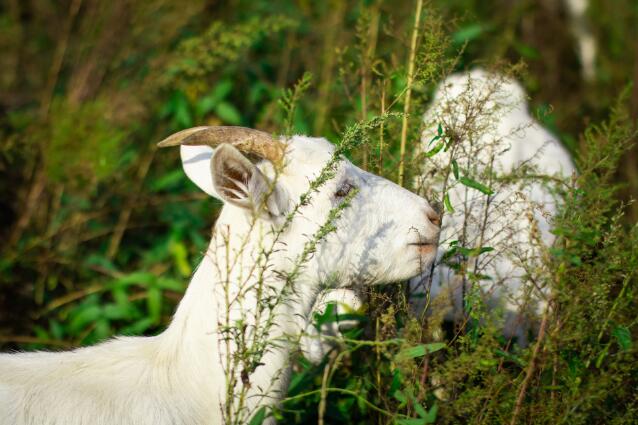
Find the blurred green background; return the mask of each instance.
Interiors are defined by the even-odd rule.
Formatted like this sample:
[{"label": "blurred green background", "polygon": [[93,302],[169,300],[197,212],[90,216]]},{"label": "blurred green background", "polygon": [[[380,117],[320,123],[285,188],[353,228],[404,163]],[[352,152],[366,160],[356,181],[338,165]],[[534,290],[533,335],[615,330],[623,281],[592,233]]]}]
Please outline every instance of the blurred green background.
[{"label": "blurred green background", "polygon": [[[166,325],[208,240],[220,203],[203,195],[183,175],[176,151],[156,152],[155,143],[172,132],[195,125],[214,124],[241,125],[281,133],[286,118],[278,99],[306,73],[312,74],[312,83],[297,105],[293,125],[296,132],[324,136],[335,142],[347,124],[378,114],[395,98],[400,111],[416,2],[412,0],[323,1],[85,0],[3,0],[0,4],[0,258],[0,349],[67,348],[96,342],[114,334],[154,334]],[[577,158],[585,149],[581,133],[591,123],[605,119],[621,91],[638,78],[638,2],[634,0],[591,0],[586,19],[598,45],[594,79],[584,80],[564,3],[550,0],[433,0],[426,2],[420,42],[432,67],[414,88],[409,144],[418,141],[418,120],[440,75],[451,71],[503,63],[526,63],[520,77],[530,96],[532,108]],[[617,195],[625,200],[638,195],[638,150],[634,147],[625,152],[612,180],[623,185]],[[398,134],[389,134],[383,160],[375,153],[352,153],[355,161],[395,179]],[[628,103],[633,122],[638,116],[638,85],[629,88]],[[633,204],[623,220],[636,223],[638,208]]]}]

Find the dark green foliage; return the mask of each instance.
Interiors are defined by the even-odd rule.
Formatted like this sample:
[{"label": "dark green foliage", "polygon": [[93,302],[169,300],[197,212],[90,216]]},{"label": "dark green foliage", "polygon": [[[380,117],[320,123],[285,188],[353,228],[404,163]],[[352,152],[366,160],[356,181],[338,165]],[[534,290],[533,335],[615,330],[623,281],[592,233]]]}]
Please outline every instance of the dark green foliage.
[{"label": "dark green foliage", "polygon": [[[155,154],[154,143],[173,131],[189,126],[211,124],[245,125],[281,134],[325,135],[360,166],[396,180],[416,0],[344,2],[242,1],[219,2],[160,0],[144,2],[72,0],[58,2],[10,0],[0,7],[0,210],[0,349],[73,347],[96,342],[115,334],[153,334],[164,329],[203,251],[220,204],[200,194],[179,169],[177,152]],[[319,367],[297,357],[287,399],[275,414],[284,423],[377,424],[477,423],[622,424],[638,422],[637,316],[638,210],[629,200],[637,195],[636,119],[638,115],[638,87],[624,88],[636,75],[638,11],[633,0],[592,1],[589,17],[600,47],[596,80],[583,83],[564,11],[552,2],[519,1],[433,0],[425,3],[415,54],[412,99],[407,116],[406,183],[420,170],[410,154],[420,135],[421,117],[436,83],[449,73],[478,64],[505,69],[502,63],[527,63],[521,77],[540,120],[560,137],[577,159],[579,174],[565,191],[566,202],[554,226],[558,241],[546,255],[552,310],[546,316],[544,336],[524,349],[505,341],[498,330],[498,312],[488,313],[477,296],[466,299],[467,323],[449,329],[436,314],[415,318],[407,309],[403,287],[396,285],[370,290],[366,318]],[[460,183],[489,195],[494,186],[469,175],[453,160],[449,171]],[[450,255],[476,258],[491,248],[452,246]],[[431,156],[445,149],[449,140],[441,127],[429,146]],[[259,424],[269,412],[260,411],[250,424]],[[446,211],[455,210],[448,197],[442,198]]]},{"label": "dark green foliage", "polygon": [[89,183],[95,184],[109,178],[121,164],[120,160],[121,156],[120,148],[124,143],[125,135],[124,131],[120,129],[104,115],[105,107],[98,101],[75,106],[56,101],[51,106],[49,124],[45,134],[40,136],[44,143],[42,155],[45,159],[43,165],[46,176],[53,184],[82,185]]}]

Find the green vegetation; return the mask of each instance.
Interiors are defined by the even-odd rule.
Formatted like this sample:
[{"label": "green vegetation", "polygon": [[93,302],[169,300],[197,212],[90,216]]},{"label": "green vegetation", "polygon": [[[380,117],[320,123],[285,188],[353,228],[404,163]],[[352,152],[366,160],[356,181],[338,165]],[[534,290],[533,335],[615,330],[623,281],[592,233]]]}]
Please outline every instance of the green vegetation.
[{"label": "green vegetation", "polygon": [[[625,424],[638,422],[638,355],[637,332],[638,206],[630,201],[638,194],[638,151],[635,147],[638,109],[638,59],[638,6],[634,0],[592,0],[588,16],[600,47],[595,80],[584,83],[563,9],[552,2],[526,0],[510,2],[464,0],[325,2],[287,1],[235,1],[221,2],[158,0],[145,2],[66,0],[61,2],[9,0],[0,6],[0,138],[0,240],[0,349],[64,349],[95,343],[115,334],[153,334],[163,330],[204,250],[220,204],[201,194],[183,175],[176,151],[156,154],[155,143],[176,130],[195,125],[242,125],[282,134],[300,133],[328,137],[362,167],[410,187],[422,159],[412,154],[420,135],[422,114],[437,83],[452,72],[478,65],[515,73],[528,90],[536,115],[573,153],[580,173],[565,191],[565,204],[556,220],[557,243],[544,256],[543,283],[551,288],[550,309],[541,319],[539,337],[524,349],[506,342],[479,302],[468,302],[469,320],[453,329],[443,329],[441,316],[414,317],[408,310],[402,285],[377,288],[368,294],[368,312],[360,327],[346,332],[346,339],[317,367],[298,354],[287,398],[275,415],[284,423],[356,424],[499,423]],[[460,182],[489,195],[492,188],[479,179],[460,175],[456,162],[450,171]],[[446,142],[442,130],[428,155],[436,155]],[[449,212],[456,207],[444,196],[441,202]]]}]

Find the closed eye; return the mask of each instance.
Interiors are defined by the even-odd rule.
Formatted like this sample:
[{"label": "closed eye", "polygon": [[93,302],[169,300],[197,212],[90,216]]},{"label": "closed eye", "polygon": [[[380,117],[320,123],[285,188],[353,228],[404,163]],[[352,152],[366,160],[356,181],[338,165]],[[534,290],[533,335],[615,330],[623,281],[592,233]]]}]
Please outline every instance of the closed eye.
[{"label": "closed eye", "polygon": [[348,182],[343,182],[338,188],[334,195],[338,198],[343,198],[347,196],[355,187],[352,183]]}]

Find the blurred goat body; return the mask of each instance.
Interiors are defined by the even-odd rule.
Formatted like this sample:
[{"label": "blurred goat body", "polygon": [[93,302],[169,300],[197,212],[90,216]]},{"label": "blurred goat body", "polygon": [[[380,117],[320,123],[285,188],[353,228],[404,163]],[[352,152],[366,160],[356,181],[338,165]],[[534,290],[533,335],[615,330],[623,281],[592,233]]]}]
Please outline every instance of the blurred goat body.
[{"label": "blurred goat body", "polygon": [[[539,314],[544,310],[547,290],[543,287],[544,257],[555,238],[551,231],[551,218],[555,216],[560,198],[557,193],[575,171],[570,155],[553,135],[538,124],[530,114],[523,88],[511,78],[479,69],[450,76],[437,89],[432,104],[424,116],[425,129],[422,134],[421,153],[429,152],[439,143],[446,143],[446,148],[433,155],[424,155],[423,171],[415,183],[421,193],[442,201],[447,193],[446,210],[443,216],[438,258],[433,268],[411,282],[413,303],[418,311],[425,308],[426,291],[433,298],[444,293],[448,295],[448,319],[462,320],[467,313],[468,301],[478,294],[488,309],[503,308],[505,313],[503,327],[506,337],[517,336],[519,343],[526,345],[526,313]],[[482,183],[483,191],[473,187],[473,182]],[[467,248],[475,250],[468,254]]]},{"label": "blurred goat body", "polygon": [[[0,425],[95,425],[118,424],[181,425],[247,423],[261,406],[276,405],[285,392],[289,370],[289,355],[309,321],[310,311],[325,281],[335,281],[344,286],[358,281],[369,285],[413,277],[435,258],[439,228],[427,219],[434,213],[426,200],[382,178],[366,173],[342,158],[333,161],[335,149],[327,140],[297,136],[283,140],[255,130],[232,127],[199,127],[176,133],[159,146],[181,146],[182,163],[187,175],[205,192],[225,202],[214,228],[211,243],[195,273],[168,329],[156,337],[121,337],[99,345],[69,352],[0,354]],[[336,229],[309,243],[345,199],[350,206],[341,209],[334,225]],[[326,175],[322,184],[310,191],[311,181]],[[310,202],[294,203],[310,192]]]}]

